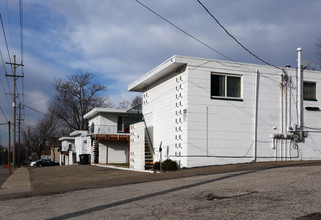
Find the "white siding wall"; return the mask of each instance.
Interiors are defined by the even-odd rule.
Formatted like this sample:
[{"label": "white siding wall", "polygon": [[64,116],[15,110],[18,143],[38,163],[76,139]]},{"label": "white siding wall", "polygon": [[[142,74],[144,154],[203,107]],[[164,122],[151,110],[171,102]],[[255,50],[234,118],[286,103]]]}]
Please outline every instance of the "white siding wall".
[{"label": "white siding wall", "polygon": [[[216,164],[244,162],[251,161],[251,159],[240,159],[236,158],[244,155],[251,156],[252,152],[248,152],[252,145],[253,141],[254,105],[254,88],[255,75],[254,71],[248,74],[248,70],[242,71],[238,68],[223,69],[217,67],[218,63],[212,63],[196,68],[192,63],[189,67],[188,102],[188,155],[188,167],[193,166],[198,166]],[[235,101],[215,99],[211,99],[211,72],[233,74],[241,76],[242,86],[243,101]],[[222,158],[226,156],[231,156],[231,158]],[[213,157],[211,156],[223,156],[221,157]],[[204,157],[195,157],[199,155]]]},{"label": "white siding wall", "polygon": [[72,149],[75,149],[74,144],[74,140],[63,140],[62,143],[62,151],[68,151],[70,143],[72,145]]},{"label": "white siding wall", "polygon": [[74,152],[70,151],[69,152],[68,161],[69,159],[68,164],[69,165],[73,165],[73,153]]},{"label": "white siding wall", "polygon": [[87,137],[84,135],[79,135],[75,137],[75,145],[76,157],[76,161],[79,162],[80,160],[80,159],[79,155],[82,154],[87,154],[87,143],[83,143],[86,142],[87,142]]},{"label": "white siding wall", "polygon": [[[159,150],[160,143],[162,142],[162,149],[168,149],[168,155],[167,154],[167,150],[163,150],[163,161],[169,155],[172,160],[175,155],[187,153],[186,144],[187,125],[182,113],[187,107],[187,73],[184,68],[183,68],[173,72],[168,77],[159,81],[158,85],[148,89],[143,95],[143,113],[147,120],[147,126],[152,123],[153,137],[153,145],[155,152],[155,156],[154,161],[158,161],[160,157]],[[180,159],[176,162],[183,163],[184,158],[178,158]]]},{"label": "white siding wall", "polygon": [[90,136],[87,136],[87,143],[86,147],[87,149],[86,153],[91,155],[90,158],[90,162],[92,163],[94,162],[93,153],[92,141]]},{"label": "white siding wall", "polygon": [[[254,125],[255,103],[255,73],[253,65],[223,65],[216,63],[210,63],[204,66],[201,66],[195,69],[199,64],[189,66],[188,91],[188,159],[187,167],[217,164],[248,162],[252,161],[252,158],[246,158],[254,155]],[[257,161],[301,159],[301,157],[295,158],[297,152],[288,141],[281,146],[279,141],[274,150],[272,147],[272,141],[271,134],[282,133],[280,79],[281,71],[272,67],[257,66],[260,73],[258,109]],[[210,80],[211,72],[217,72],[229,74],[240,74],[242,77],[242,94],[243,101],[239,101],[211,99],[210,94]],[[305,144],[299,144],[302,154],[302,159],[321,159],[320,146],[320,134],[310,132]],[[321,121],[320,112],[309,112],[305,110],[305,122],[310,123],[312,127],[320,127]],[[289,104],[291,98],[291,115],[288,119],[297,124],[295,99],[296,95],[296,90],[292,89],[292,93],[291,97],[288,92],[288,110],[290,109]],[[293,69],[288,71],[289,76],[292,76],[293,88],[296,88],[295,72]],[[305,101],[305,106],[309,105],[315,106],[318,102],[309,102]],[[314,74],[313,79],[317,77],[315,73],[310,72],[305,74],[305,81],[309,75]],[[218,156],[219,157],[194,157],[190,155]],[[228,156],[227,158],[219,156]],[[244,158],[236,158],[244,156]]]},{"label": "white siding wall", "polygon": [[[302,158],[306,160],[310,160],[321,159],[321,111],[310,111],[304,110],[304,122],[305,130],[309,131],[308,136],[305,140],[305,144],[300,144],[302,147]],[[321,76],[320,72],[312,72],[304,71],[304,80],[307,81],[316,82],[316,87],[317,91],[316,98],[319,101],[304,101],[304,107],[317,107],[321,108],[321,102],[320,104],[321,94]]]},{"label": "white siding wall", "polygon": [[130,126],[130,169],[135,170],[144,170],[145,160],[145,127],[144,122],[140,122]]},{"label": "white siding wall", "polygon": [[107,163],[107,150],[106,141],[99,141],[99,163]]}]

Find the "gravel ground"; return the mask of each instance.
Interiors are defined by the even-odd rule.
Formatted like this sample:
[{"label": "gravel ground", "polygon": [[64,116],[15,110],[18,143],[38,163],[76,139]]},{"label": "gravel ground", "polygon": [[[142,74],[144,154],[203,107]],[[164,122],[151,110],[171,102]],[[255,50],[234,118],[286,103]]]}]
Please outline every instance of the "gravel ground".
[{"label": "gravel ground", "polygon": [[218,174],[241,171],[254,170],[261,170],[281,167],[294,166],[298,166],[321,165],[321,161],[301,161],[299,162],[274,162],[254,163],[238,164],[214,166],[196,168],[186,169],[171,172],[159,173],[149,173],[129,171],[113,169],[88,165],[59,166],[55,167],[45,167],[37,168],[29,167],[32,192],[15,195],[11,195],[3,196],[0,200],[43,195],[49,195],[68,192],[77,190],[88,189],[117,186],[161,180],[165,180],[202,175]]},{"label": "gravel ground", "polygon": [[[320,161],[311,162],[261,163],[205,167],[158,174],[153,174],[123,171],[91,166],[73,166],[40,168],[30,169],[33,188],[32,194],[23,198],[8,200],[0,203],[0,216],[4,219],[153,219],[264,219],[273,220],[282,219],[313,220],[320,219],[321,190],[320,185],[321,176]],[[49,196],[35,196],[47,194]],[[76,191],[80,188],[86,189]]]}]

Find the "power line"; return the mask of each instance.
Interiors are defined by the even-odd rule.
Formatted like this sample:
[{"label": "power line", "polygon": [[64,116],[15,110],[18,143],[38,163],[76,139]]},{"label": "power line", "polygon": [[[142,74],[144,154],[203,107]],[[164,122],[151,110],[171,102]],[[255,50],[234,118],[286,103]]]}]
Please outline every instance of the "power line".
[{"label": "power line", "polygon": [[40,114],[45,115],[46,115],[46,114],[35,109],[31,107],[24,104],[24,107],[26,107]]},{"label": "power line", "polygon": [[14,45],[13,41],[12,32],[11,24],[10,19],[11,21],[10,17],[8,5],[8,0],[6,0],[6,9],[8,22],[9,28],[9,33],[12,47]]},{"label": "power line", "polygon": [[[4,37],[7,50],[10,63],[11,63],[11,58],[9,49],[7,39],[5,30],[2,17],[0,12],[0,17],[3,33]],[[11,66],[12,74],[13,72],[13,67]]]},{"label": "power line", "polygon": [[[24,61],[24,57],[23,52],[24,54],[23,39],[23,5],[22,0],[19,0],[19,5],[20,25],[20,35],[21,57],[21,65],[22,63],[21,70],[21,75],[24,76],[24,65],[23,66]],[[22,79],[22,105],[24,105],[24,77]],[[21,101],[19,97],[20,103]]]},{"label": "power line", "polygon": [[135,1],[138,3],[162,19],[174,27],[190,37],[203,45],[217,53],[222,56],[228,59],[228,60],[237,62],[220,52],[214,48],[210,46],[204,42],[200,40],[191,34],[179,27],[156,12],[147,6],[142,3],[138,0]]},{"label": "power line", "polygon": [[3,110],[0,104],[0,107],[1,111],[7,122],[8,122],[8,119],[7,119]]},{"label": "power line", "polygon": [[[236,63],[240,65],[241,67],[242,68],[252,72],[254,71],[243,64],[236,61],[220,52],[215,49],[204,42],[200,40],[194,36],[176,25],[175,24],[159,14],[147,6],[142,3],[138,0],[134,0],[138,3],[151,12],[177,29],[190,37],[208,48],[215,52],[231,61]],[[275,82],[279,83],[279,82],[268,77],[262,75],[264,77]],[[269,65],[276,68],[283,70],[283,69],[273,65],[267,64]],[[201,66],[205,64],[197,66],[196,68]],[[204,64],[209,63],[208,61]],[[261,73],[259,74],[261,75]]]},{"label": "power line", "polygon": [[23,7],[22,0],[19,0],[19,7],[20,11],[19,9],[20,14],[19,12],[20,16],[20,43],[21,49],[20,47],[21,51],[21,64],[23,64]]},{"label": "power line", "polygon": [[[3,57],[3,55],[1,50],[0,48],[0,52],[1,60],[3,65],[4,73],[7,74],[7,69],[6,71],[5,63]],[[9,83],[8,78],[6,78],[7,84],[8,85],[9,93],[11,93],[11,89]],[[1,83],[3,87],[4,88],[3,84],[2,83],[1,81]],[[6,92],[5,93],[6,95]]]},{"label": "power line", "polygon": [[264,60],[256,55],[248,49],[241,43],[231,34],[227,31],[227,30],[216,18],[202,3],[200,0],[197,0],[199,3],[206,11],[216,22],[229,36],[245,50],[253,56],[264,63],[268,65],[276,68],[279,69],[283,70],[283,69],[272,64]]},{"label": "power line", "polygon": [[[238,62],[218,51],[214,48],[210,46],[204,42],[200,40],[191,34],[179,27],[172,22],[167,19],[156,12],[144,4],[139,1],[140,0],[134,0],[138,3],[151,12],[162,19],[162,20],[166,21],[166,22],[182,32],[198,42],[215,52],[229,60],[238,64],[243,68],[252,72],[253,70],[247,67],[243,64]],[[275,67],[282,70],[281,68],[274,66]]]},{"label": "power line", "polygon": [[[10,104],[7,96],[6,95],[5,87],[4,86],[1,80],[0,81],[1,84],[6,98],[8,106],[10,106]],[[9,107],[10,111],[12,111],[11,107],[10,109]]]}]

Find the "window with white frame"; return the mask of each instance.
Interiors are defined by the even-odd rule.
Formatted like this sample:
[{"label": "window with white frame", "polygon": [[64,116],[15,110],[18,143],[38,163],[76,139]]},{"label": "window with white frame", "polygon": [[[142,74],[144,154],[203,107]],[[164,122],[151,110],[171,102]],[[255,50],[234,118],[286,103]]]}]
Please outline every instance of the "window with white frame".
[{"label": "window with white frame", "polygon": [[305,100],[316,101],[316,82],[310,82],[304,81],[303,84],[303,99]]},{"label": "window with white frame", "polygon": [[241,76],[235,75],[221,74],[211,73],[211,97],[214,98],[226,98],[237,99],[241,99]]}]

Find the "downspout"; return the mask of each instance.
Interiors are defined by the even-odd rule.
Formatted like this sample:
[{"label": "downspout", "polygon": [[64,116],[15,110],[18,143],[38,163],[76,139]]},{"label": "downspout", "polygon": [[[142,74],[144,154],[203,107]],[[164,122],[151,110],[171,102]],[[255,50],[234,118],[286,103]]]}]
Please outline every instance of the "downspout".
[{"label": "downspout", "polygon": [[259,88],[259,72],[256,68],[255,81],[255,101],[254,118],[254,149],[253,162],[256,162],[257,158],[257,136],[258,118],[258,106]]},{"label": "downspout", "polygon": [[209,137],[208,132],[209,126],[208,122],[209,124],[208,113],[208,105],[206,108],[206,126],[207,124],[206,131],[206,145],[207,157],[209,155],[208,152],[208,144],[209,140],[208,139]]},{"label": "downspout", "polygon": [[[281,97],[280,100],[281,104],[280,102],[281,108],[281,131],[284,136],[284,104],[283,91],[284,87],[283,80],[284,76],[282,73],[281,77],[280,88],[280,93]],[[280,158],[282,162],[282,158],[283,154],[282,156],[283,145],[283,141],[281,138],[280,143]]]},{"label": "downspout", "polygon": [[283,93],[283,87],[284,89],[283,80],[283,75],[281,75],[280,90],[281,98],[280,96],[281,114],[281,125],[280,123],[281,128],[281,132],[284,133],[284,124],[283,126],[284,118],[283,120],[284,116],[284,110],[283,106],[284,108],[283,100],[284,102]]},{"label": "downspout", "polygon": [[291,116],[292,118],[291,110],[292,108],[291,107],[292,101],[291,103],[292,89],[292,77],[289,77],[289,109],[288,124],[289,129],[292,125]]},{"label": "downspout", "polygon": [[283,134],[284,132],[284,137],[287,138],[287,115],[288,117],[287,110],[287,77],[288,76],[284,75],[284,82],[283,86],[284,92],[284,130]]},{"label": "downspout", "polygon": [[298,91],[298,115],[299,113],[298,129],[301,130],[303,126],[303,73],[301,67],[301,53],[302,49],[301,48],[297,48],[298,59],[298,87],[297,85]]},{"label": "downspout", "polygon": [[286,160],[287,157],[287,138],[286,140],[287,136],[287,119],[288,115],[287,108],[287,85],[288,77],[286,72],[285,71],[284,80],[284,95],[285,93],[284,98],[284,138],[285,136],[284,143],[284,155],[286,161],[287,159]]}]

